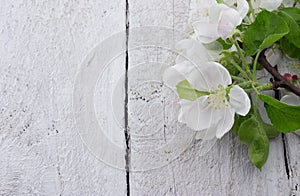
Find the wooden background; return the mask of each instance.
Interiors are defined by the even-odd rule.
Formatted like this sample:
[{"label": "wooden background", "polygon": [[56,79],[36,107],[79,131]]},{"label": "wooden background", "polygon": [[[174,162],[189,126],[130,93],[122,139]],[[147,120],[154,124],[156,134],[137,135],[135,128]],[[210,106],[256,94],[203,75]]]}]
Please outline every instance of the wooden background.
[{"label": "wooden background", "polygon": [[[118,169],[102,161],[89,150],[82,140],[74,115],[73,97],[77,77],[80,72],[84,61],[94,48],[115,33],[125,32],[122,47],[126,46],[126,29],[147,26],[157,26],[170,28],[175,31],[185,31],[192,2],[188,0],[104,0],[0,0],[0,195],[161,195],[300,195],[299,152],[300,138],[293,134],[287,134],[271,140],[269,160],[260,172],[249,161],[246,148],[232,135],[228,134],[215,144],[207,154],[201,156],[204,147],[202,141],[194,141],[190,144],[178,148],[187,149],[174,160],[155,169],[147,168],[138,172],[126,172],[123,167]],[[164,141],[171,140],[181,130],[188,130],[176,122],[177,98],[159,82],[165,68],[172,65],[175,55],[171,52],[153,48],[141,47],[128,53],[128,68],[126,72],[126,54],[119,55],[106,70],[104,76],[97,81],[95,110],[103,129],[117,142],[121,140],[119,146],[123,147],[123,153],[132,152],[131,162],[127,162],[127,166],[143,164],[144,160],[135,159],[134,151],[146,151],[164,145]],[[122,125],[116,125],[117,117],[104,114],[118,115],[118,108],[123,120],[124,106],[111,109],[112,94],[122,78],[127,82],[128,115],[127,120],[128,130],[132,135],[129,147],[126,151]],[[157,157],[153,156],[152,162],[155,167],[163,160],[165,156]],[[128,43],[135,39],[134,35],[129,32]],[[149,31],[148,39],[154,38]],[[166,35],[168,41],[172,36]]]}]

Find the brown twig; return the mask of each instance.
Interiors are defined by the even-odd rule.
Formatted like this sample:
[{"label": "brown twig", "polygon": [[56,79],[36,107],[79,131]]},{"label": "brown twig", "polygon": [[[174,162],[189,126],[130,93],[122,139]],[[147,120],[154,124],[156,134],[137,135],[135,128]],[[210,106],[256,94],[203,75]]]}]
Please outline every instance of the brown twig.
[{"label": "brown twig", "polygon": [[264,55],[265,50],[261,52],[259,56],[258,61],[274,78],[275,79],[273,82],[273,88],[276,89],[280,87],[286,88],[287,89],[291,91],[295,94],[300,97],[300,89],[298,88],[294,85],[285,79],[267,60],[265,54]]}]

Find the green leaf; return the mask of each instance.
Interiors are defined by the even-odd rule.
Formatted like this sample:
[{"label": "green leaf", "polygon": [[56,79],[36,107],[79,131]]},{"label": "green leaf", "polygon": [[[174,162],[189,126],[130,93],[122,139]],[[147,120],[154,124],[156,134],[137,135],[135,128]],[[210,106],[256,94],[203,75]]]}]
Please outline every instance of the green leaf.
[{"label": "green leaf", "polygon": [[[278,14],[288,25],[290,30],[288,34],[285,36],[289,42],[293,44],[297,47],[299,48],[300,47],[300,9],[296,8],[283,8],[285,9],[281,9]],[[298,24],[296,20],[299,20],[299,22]]]},{"label": "green leaf", "polygon": [[217,42],[218,42],[222,45],[223,49],[223,50],[227,50],[231,48],[233,44],[232,43],[228,43],[223,40],[224,39],[219,38],[218,40],[217,38]]},{"label": "green leaf", "polygon": [[300,22],[300,8],[292,7],[288,7],[290,8],[283,8],[279,10],[282,11],[283,11],[289,14],[296,22],[296,24],[297,22],[299,26]]},{"label": "green leaf", "polygon": [[300,106],[294,106],[286,104],[268,96],[261,94],[260,93],[259,97],[264,103],[265,108],[270,119],[274,127],[279,131],[285,133],[291,132],[296,130],[300,128]]},{"label": "green leaf", "polygon": [[200,97],[205,95],[209,95],[209,92],[204,92],[196,90],[187,80],[184,80],[180,82],[176,85],[176,88],[180,98],[188,100],[193,101]]},{"label": "green leaf", "polygon": [[280,42],[281,49],[282,49],[284,53],[293,58],[300,58],[300,9],[298,8],[282,8],[278,13],[278,14],[288,25],[290,30],[288,34],[284,36],[284,37]]},{"label": "green leaf", "polygon": [[289,57],[294,58],[300,58],[300,48],[297,47],[292,43],[285,37],[284,38],[280,40],[280,46],[283,52],[289,56]]},{"label": "green leaf", "polygon": [[266,123],[262,122],[263,127],[268,137],[269,138],[273,138],[277,137],[280,133],[275,127]]},{"label": "green leaf", "polygon": [[249,114],[252,113],[251,111],[247,114],[249,115],[243,116],[237,115],[237,114],[235,115],[234,124],[231,130],[233,134],[238,135],[238,133],[241,123],[250,118],[252,115]]},{"label": "green leaf", "polygon": [[244,38],[243,49],[245,50],[246,54],[252,56],[259,51],[261,51],[264,49],[269,47],[274,43],[280,39],[289,32],[289,28],[286,22],[279,16],[274,13],[263,10],[257,16],[255,21],[246,29]]},{"label": "green leaf", "polygon": [[261,169],[267,160],[269,151],[269,140],[264,128],[262,121],[255,116],[253,115],[248,119],[242,122],[239,129],[238,133],[240,140],[248,146],[248,151],[250,159],[255,166],[260,169]]}]

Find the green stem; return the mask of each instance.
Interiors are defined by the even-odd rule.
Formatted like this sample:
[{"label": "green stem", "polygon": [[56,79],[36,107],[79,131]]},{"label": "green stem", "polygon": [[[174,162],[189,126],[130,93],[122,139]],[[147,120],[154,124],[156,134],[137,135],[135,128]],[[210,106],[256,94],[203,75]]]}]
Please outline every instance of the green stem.
[{"label": "green stem", "polygon": [[258,89],[256,90],[259,92],[266,90],[272,90],[273,88],[273,84],[269,82],[270,83],[264,83],[254,88]]},{"label": "green stem", "polygon": [[252,23],[251,19],[247,16],[245,16],[244,21],[247,25],[250,25]]},{"label": "green stem", "polygon": [[258,109],[258,94],[260,93],[256,93],[255,96],[255,100],[252,100],[253,109],[255,116],[260,117]]},{"label": "green stem", "polygon": [[233,39],[233,37],[228,38],[230,39],[233,44],[234,44],[238,51],[238,53],[246,70],[246,74],[248,77],[245,77],[250,79],[252,78],[248,76],[251,76],[252,75],[249,67],[244,54],[243,53],[243,52],[238,43],[236,39]]},{"label": "green stem", "polygon": [[273,88],[273,84],[271,83],[264,83],[254,82],[248,81],[250,82],[246,82],[238,84],[239,86],[245,90],[245,92],[250,93],[255,92],[259,94],[261,91],[268,90],[272,90]]},{"label": "green stem", "polygon": [[253,17],[253,21],[254,21],[256,17],[255,13],[251,0],[248,0],[248,1],[250,12]]},{"label": "green stem", "polygon": [[230,63],[232,63],[232,65],[234,65],[237,70],[238,68],[238,70],[246,80],[246,78],[250,79],[252,78],[249,78],[248,74],[243,70],[241,66],[240,66],[235,62],[234,61]]},{"label": "green stem", "polygon": [[245,82],[247,81],[243,78],[237,76],[231,75],[231,78],[237,81]]},{"label": "green stem", "polygon": [[259,56],[261,52],[262,51],[258,51],[255,57],[253,65],[253,76],[252,74],[253,81],[257,81],[256,74],[257,64]]}]

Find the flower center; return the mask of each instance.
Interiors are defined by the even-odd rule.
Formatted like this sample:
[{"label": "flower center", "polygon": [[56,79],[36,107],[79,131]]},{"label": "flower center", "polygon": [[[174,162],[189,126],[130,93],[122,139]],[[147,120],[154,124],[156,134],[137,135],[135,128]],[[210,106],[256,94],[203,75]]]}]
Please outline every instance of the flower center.
[{"label": "flower center", "polygon": [[228,97],[227,94],[226,88],[224,88],[224,86],[219,85],[218,89],[210,91],[210,94],[208,96],[208,104],[214,109],[220,109],[224,107],[228,107],[229,105],[227,97]]}]

